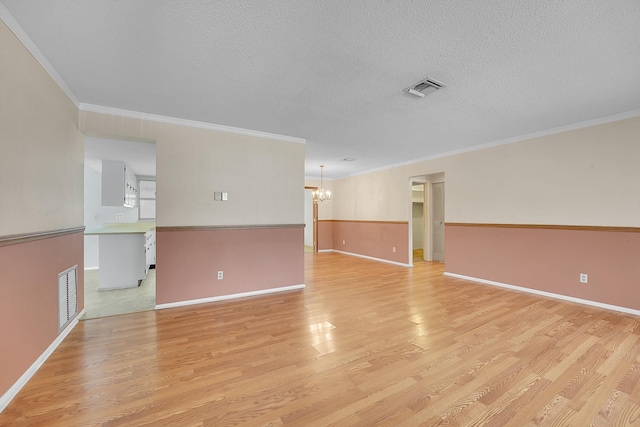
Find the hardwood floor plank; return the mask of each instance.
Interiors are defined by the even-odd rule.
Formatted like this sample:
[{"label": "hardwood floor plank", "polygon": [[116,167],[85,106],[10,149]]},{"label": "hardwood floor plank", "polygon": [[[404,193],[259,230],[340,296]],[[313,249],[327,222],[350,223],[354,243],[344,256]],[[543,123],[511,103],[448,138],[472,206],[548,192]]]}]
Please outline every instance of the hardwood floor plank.
[{"label": "hardwood floor plank", "polygon": [[629,315],[469,282],[444,276],[442,263],[416,262],[412,269],[334,253],[306,253],[305,258],[305,290],[82,321],[0,415],[1,426],[277,426],[438,426],[586,426],[640,425],[640,318]]}]

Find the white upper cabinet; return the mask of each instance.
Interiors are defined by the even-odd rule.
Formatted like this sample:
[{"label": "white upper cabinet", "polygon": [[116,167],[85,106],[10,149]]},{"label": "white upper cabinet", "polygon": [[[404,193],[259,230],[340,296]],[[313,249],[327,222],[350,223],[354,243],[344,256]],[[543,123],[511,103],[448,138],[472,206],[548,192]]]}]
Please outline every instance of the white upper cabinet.
[{"label": "white upper cabinet", "polygon": [[133,207],[137,206],[138,194],[137,176],[122,161],[102,160],[102,200],[101,204],[104,206],[118,206]]}]

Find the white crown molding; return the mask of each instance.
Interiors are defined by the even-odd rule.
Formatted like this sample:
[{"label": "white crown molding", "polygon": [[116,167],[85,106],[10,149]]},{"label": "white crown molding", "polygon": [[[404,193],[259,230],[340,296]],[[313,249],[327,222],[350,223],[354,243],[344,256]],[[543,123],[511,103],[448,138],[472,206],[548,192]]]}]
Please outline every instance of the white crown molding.
[{"label": "white crown molding", "polygon": [[145,120],[182,126],[212,130],[258,137],[305,144],[307,139],[295,137],[264,132],[204,122],[190,120],[139,112],[84,103],[80,103],[79,109],[82,111],[104,114],[128,118]]},{"label": "white crown molding", "polygon": [[640,314],[640,310],[617,306],[579,298],[529,288],[512,285],[499,282],[462,275],[454,273],[444,272],[444,275],[447,276],[475,282],[503,288],[519,291],[532,294],[581,304],[599,308],[617,311],[638,316]]},{"label": "white crown molding", "polygon": [[51,355],[78,323],[79,319],[85,314],[84,308],[67,326],[48,347],[12,386],[0,398],[0,412],[2,412],[8,405],[11,401],[33,376]]},{"label": "white crown molding", "polygon": [[380,167],[334,179],[335,180],[347,178],[366,174],[415,164],[427,161],[455,155],[482,150],[489,148],[527,140],[584,128],[613,122],[640,116],[640,109],[630,111],[602,117],[567,125],[504,139],[438,154],[408,161]]},{"label": "white crown molding", "polygon": [[302,289],[306,288],[305,284],[300,284],[298,285],[294,285],[288,286],[255,291],[246,292],[226,295],[190,300],[181,301],[172,303],[160,304],[155,306],[155,310],[179,307],[205,303],[221,301],[269,294]]},{"label": "white crown molding", "polygon": [[42,53],[33,41],[15,19],[6,7],[0,2],[0,18],[37,61],[51,77],[74,105],[79,108],[80,103],[78,99],[55,69]]}]

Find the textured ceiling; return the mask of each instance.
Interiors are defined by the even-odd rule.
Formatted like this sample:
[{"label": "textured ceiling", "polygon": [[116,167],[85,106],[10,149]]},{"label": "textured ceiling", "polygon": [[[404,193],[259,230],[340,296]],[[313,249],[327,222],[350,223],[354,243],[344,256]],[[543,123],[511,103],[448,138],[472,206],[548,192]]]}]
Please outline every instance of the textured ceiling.
[{"label": "textured ceiling", "polygon": [[[636,0],[551,0],[547,1],[479,0],[428,1],[424,0],[276,0],[179,1],[169,0],[0,0],[81,102],[91,104],[306,138],[306,176],[319,176],[318,164],[326,164],[325,177],[334,178],[628,111],[640,109],[640,2]],[[426,77],[433,77],[449,86],[422,99],[403,92],[404,88]],[[341,161],[354,156],[355,162]]]}]

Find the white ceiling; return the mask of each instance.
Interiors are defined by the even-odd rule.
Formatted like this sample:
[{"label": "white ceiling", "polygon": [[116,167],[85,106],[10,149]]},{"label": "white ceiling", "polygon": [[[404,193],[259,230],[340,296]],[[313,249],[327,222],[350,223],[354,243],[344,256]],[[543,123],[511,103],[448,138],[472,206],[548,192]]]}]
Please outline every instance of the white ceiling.
[{"label": "white ceiling", "polygon": [[[544,1],[482,0],[276,0],[177,1],[171,0],[0,0],[38,47],[80,102],[84,103],[306,138],[306,176],[319,176],[319,164],[326,164],[325,177],[335,178],[620,113],[640,109],[640,4],[637,0],[548,0]],[[401,90],[428,76],[444,83],[449,87],[420,99]],[[342,161],[346,156],[358,159],[352,162]]]}]

